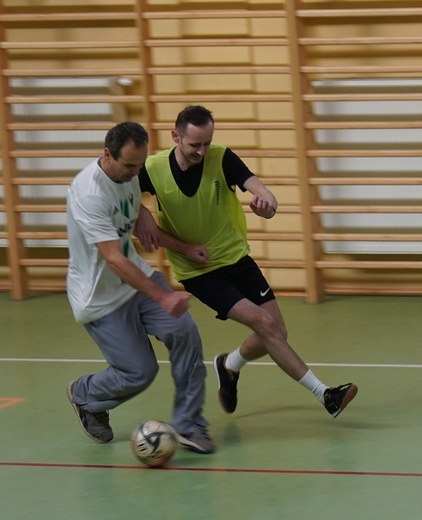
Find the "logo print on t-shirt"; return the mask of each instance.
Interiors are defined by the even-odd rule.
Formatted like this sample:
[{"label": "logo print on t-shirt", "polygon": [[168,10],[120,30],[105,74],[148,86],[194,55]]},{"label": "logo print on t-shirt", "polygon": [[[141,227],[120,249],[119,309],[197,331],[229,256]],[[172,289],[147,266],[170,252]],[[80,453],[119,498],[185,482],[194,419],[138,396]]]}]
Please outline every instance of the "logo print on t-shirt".
[{"label": "logo print on t-shirt", "polygon": [[216,196],[216,205],[218,206],[220,202],[220,181],[218,180],[214,182],[215,186]]}]

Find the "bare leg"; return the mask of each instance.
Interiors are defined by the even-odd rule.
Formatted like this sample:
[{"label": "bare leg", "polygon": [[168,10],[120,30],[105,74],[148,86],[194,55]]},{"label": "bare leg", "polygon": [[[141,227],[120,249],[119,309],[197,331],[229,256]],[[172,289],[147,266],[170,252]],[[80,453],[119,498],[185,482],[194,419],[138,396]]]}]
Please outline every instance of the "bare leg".
[{"label": "bare leg", "polygon": [[287,333],[284,321],[277,304],[275,300],[266,303],[259,307],[246,299],[242,299],[228,312],[228,317],[249,327],[255,332],[243,342],[240,348],[241,355],[247,360],[253,360],[268,354],[283,371],[295,380],[298,381],[304,376],[309,369],[305,363],[291,347],[287,341]]},{"label": "bare leg", "polygon": [[[268,354],[266,347],[262,339],[254,332],[244,341],[240,347],[240,353],[245,360],[251,361]],[[271,301],[262,305],[261,308],[267,310],[277,321],[277,327],[281,332],[284,338],[287,339],[287,331],[284,320],[275,301]]]},{"label": "bare leg", "polygon": [[[246,299],[242,299],[228,312],[228,317],[249,327],[254,331],[242,344],[238,350],[242,359],[249,361],[268,354],[284,372],[311,392],[321,402],[332,417],[337,417],[356,395],[358,390],[356,385],[350,383],[334,388],[330,388],[319,380],[287,342],[287,333],[284,321],[276,301],[268,302],[259,307]],[[214,358],[214,366],[219,384],[218,392],[220,401],[224,410],[229,413],[233,413],[237,405],[237,381],[239,376],[238,371],[233,371],[225,365],[225,360],[231,362],[230,356],[235,355],[235,350],[227,356],[221,355]]]},{"label": "bare leg", "polygon": [[[268,302],[259,307],[246,299],[242,299],[228,312],[228,317],[249,327],[254,331],[242,344],[238,350],[242,359],[250,361],[268,354],[284,372],[311,392],[325,407],[332,417],[337,417],[357,394],[357,386],[351,383],[334,388],[330,388],[319,380],[287,342],[287,333],[283,318],[281,314],[276,301]],[[235,355],[236,350],[228,355],[215,356],[214,365],[219,384],[218,395],[223,408],[227,413],[233,413],[237,405],[237,383],[239,375],[238,370],[233,371],[225,365],[225,360],[230,361],[229,356]]]}]

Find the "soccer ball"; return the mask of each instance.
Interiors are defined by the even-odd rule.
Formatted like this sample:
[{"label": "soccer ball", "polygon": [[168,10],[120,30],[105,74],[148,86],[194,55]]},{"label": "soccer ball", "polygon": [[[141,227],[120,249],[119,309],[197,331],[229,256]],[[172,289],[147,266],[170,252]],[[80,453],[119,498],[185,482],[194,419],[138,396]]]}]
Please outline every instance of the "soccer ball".
[{"label": "soccer ball", "polygon": [[146,465],[156,467],[164,465],[174,454],[178,446],[176,439],[176,432],[169,424],[158,420],[149,420],[137,426],[131,437],[131,448],[136,458]]}]

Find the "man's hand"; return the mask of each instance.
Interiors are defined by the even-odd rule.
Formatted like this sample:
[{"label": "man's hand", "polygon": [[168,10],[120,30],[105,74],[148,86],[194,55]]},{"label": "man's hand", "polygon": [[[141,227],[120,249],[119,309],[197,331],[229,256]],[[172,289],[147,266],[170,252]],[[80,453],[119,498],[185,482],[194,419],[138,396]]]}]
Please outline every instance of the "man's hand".
[{"label": "man's hand", "polygon": [[271,201],[262,198],[257,195],[254,195],[250,204],[251,210],[257,215],[264,218],[268,219],[273,217],[275,213],[275,209]]},{"label": "man's hand", "polygon": [[145,206],[141,205],[141,207],[138,218],[135,224],[133,232],[136,237],[137,237],[141,244],[148,253],[152,253],[154,249],[158,249],[160,244],[159,239],[159,234],[158,227],[151,213]]},{"label": "man's hand", "polygon": [[202,245],[198,245],[186,244],[184,250],[183,254],[188,258],[198,263],[205,264],[208,260],[208,252],[206,246]]},{"label": "man's hand", "polygon": [[163,309],[171,315],[175,317],[179,317],[187,311],[189,307],[189,303],[190,295],[187,293],[182,291],[180,292],[168,292],[159,302]]}]

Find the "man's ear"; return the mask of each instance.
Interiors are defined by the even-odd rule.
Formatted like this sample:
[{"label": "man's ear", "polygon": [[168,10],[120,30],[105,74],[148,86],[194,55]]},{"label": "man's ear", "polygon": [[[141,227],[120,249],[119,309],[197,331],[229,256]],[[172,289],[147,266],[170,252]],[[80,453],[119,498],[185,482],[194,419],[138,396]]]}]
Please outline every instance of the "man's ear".
[{"label": "man's ear", "polygon": [[106,146],[103,151],[103,155],[104,157],[109,158],[111,157],[111,153],[109,149]]},{"label": "man's ear", "polygon": [[180,137],[178,132],[176,131],[178,130],[172,130],[171,135],[173,140],[177,145],[179,142]]}]

